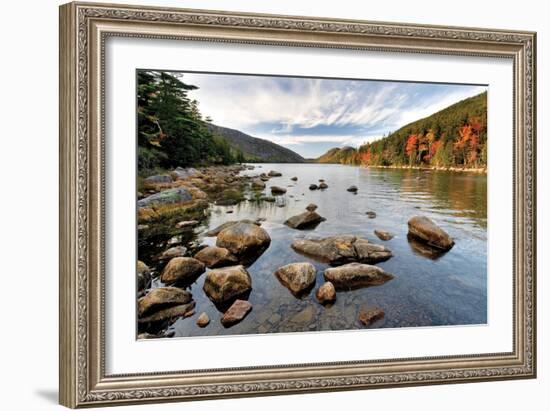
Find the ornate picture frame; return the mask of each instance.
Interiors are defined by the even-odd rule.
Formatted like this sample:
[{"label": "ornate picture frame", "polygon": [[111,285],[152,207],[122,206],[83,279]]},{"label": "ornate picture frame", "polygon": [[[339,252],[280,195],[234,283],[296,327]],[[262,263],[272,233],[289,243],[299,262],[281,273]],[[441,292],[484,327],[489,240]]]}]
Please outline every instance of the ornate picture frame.
[{"label": "ornate picture frame", "polygon": [[[451,383],[459,383],[536,377],[536,36],[535,32],[527,32],[298,17],[150,7],[141,7],[75,2],[60,7],[60,403],[71,408],[136,403],[220,398]],[[105,42],[108,37],[128,37],[150,39],[197,40],[213,42],[385,51],[442,55],[494,57],[512,60],[513,64],[514,123],[513,176],[514,220],[513,351],[483,354],[271,366],[125,375],[107,375],[105,369],[105,171],[104,120],[105,84],[104,80]]]}]

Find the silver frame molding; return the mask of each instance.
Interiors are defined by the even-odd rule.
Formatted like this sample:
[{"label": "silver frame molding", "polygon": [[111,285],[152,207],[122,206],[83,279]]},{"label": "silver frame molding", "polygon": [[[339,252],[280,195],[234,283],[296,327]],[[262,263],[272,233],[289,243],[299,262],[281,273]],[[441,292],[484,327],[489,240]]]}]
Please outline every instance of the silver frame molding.
[{"label": "silver frame molding", "polygon": [[[85,3],[70,3],[60,7],[60,318],[60,403],[71,408],[81,407],[180,400],[191,400],[419,385],[527,378],[536,377],[536,227],[536,33],[528,32],[343,20],[320,19],[316,18]],[[470,55],[512,59],[514,66],[514,159],[514,239],[513,352],[475,355],[257,367],[127,375],[106,375],[104,363],[104,207],[104,41],[111,36],[246,43],[252,44],[389,51],[407,53],[427,53],[465,56]]]}]

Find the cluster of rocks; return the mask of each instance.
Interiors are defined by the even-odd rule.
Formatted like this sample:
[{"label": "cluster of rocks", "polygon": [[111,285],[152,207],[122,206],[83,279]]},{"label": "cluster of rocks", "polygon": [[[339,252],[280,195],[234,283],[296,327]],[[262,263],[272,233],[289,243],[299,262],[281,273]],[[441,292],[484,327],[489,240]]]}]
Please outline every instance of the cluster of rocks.
[{"label": "cluster of rocks", "polygon": [[371,243],[366,239],[361,237],[350,235],[341,235],[317,239],[315,238],[297,238],[292,242],[291,247],[298,252],[331,265],[339,265],[351,262],[358,262],[362,263],[373,264],[385,261],[389,259],[393,256],[392,251],[382,245]]},{"label": "cluster of rocks", "polygon": [[[179,244],[182,236],[176,236],[168,242],[169,247],[155,258],[166,263],[159,276],[165,286],[145,291],[152,283],[152,270],[139,260],[137,267],[138,304],[138,323],[146,325],[155,324],[180,317],[188,317],[194,314],[195,303],[191,293],[179,287],[189,285],[206,272],[203,291],[222,313],[220,320],[224,326],[229,327],[243,320],[253,308],[246,299],[252,288],[252,279],[246,267],[262,255],[269,246],[271,239],[258,220],[240,220],[227,222],[207,232],[206,236],[217,236],[215,244],[202,248],[191,257],[186,255],[190,250]],[[315,297],[322,305],[335,303],[337,292],[363,287],[381,285],[395,277],[374,264],[388,260],[393,256],[392,250],[355,235],[338,235],[322,238],[295,238],[291,246],[296,252],[329,264],[323,273],[324,282],[315,290]],[[148,177],[145,181],[148,196],[139,195],[138,212],[140,224],[162,215],[162,211],[204,204],[212,191],[225,195],[218,204],[228,201],[240,201],[242,178],[238,175],[243,166],[230,166],[225,168],[188,169],[178,168],[168,174]],[[453,248],[454,241],[447,233],[427,217],[415,216],[408,221],[408,238],[414,250],[426,256],[439,255]],[[279,267],[273,274],[297,298],[315,288],[317,273],[315,266],[308,262],[298,262]],[[318,206],[310,203],[304,212],[289,218],[284,224],[298,230],[313,228],[326,219],[316,212]],[[385,312],[377,307],[359,310],[358,319],[365,327],[382,318]],[[263,190],[270,178],[283,176],[280,172],[272,170],[255,177],[247,177],[253,190]],[[178,230],[193,230],[201,221],[189,219],[173,221],[173,227]],[[204,311],[196,318],[197,327],[207,327],[211,320]],[[380,240],[389,241],[395,236],[387,231],[377,229],[373,232]],[[272,195],[286,194],[286,188],[274,185],[269,187]],[[313,190],[329,188],[323,179],[317,184],[311,184],[309,188]],[[368,218],[376,218],[376,212],[367,211]],[[357,193],[358,187],[350,186],[347,191]],[[147,225],[141,224],[142,230],[148,230]]]}]

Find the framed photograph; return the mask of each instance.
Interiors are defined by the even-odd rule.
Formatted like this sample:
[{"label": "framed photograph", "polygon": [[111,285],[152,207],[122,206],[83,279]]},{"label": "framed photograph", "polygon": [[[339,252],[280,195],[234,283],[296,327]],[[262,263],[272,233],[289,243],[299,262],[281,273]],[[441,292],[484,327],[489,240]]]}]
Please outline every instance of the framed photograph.
[{"label": "framed photograph", "polygon": [[528,32],[99,4],[69,3],[60,9],[60,403],[74,407],[468,382],[536,377],[535,101],[536,35]]}]

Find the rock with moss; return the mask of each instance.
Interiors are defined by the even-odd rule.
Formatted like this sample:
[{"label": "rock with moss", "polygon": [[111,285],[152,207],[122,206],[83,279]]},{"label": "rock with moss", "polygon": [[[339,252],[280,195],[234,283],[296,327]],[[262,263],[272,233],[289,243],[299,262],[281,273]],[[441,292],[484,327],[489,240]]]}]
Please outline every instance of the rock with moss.
[{"label": "rock with moss", "polygon": [[148,208],[156,206],[172,204],[181,204],[189,202],[193,200],[193,197],[190,192],[186,189],[182,187],[167,189],[137,201],[138,208]]}]

